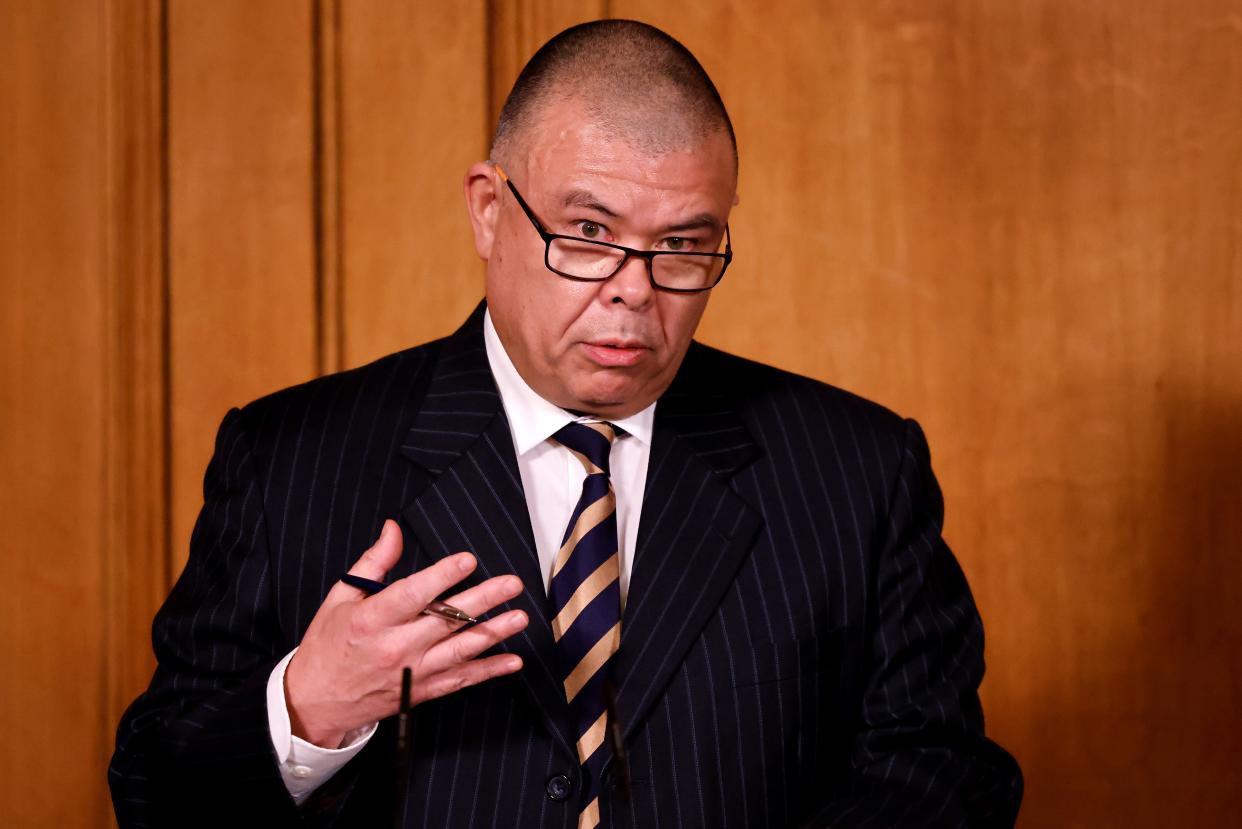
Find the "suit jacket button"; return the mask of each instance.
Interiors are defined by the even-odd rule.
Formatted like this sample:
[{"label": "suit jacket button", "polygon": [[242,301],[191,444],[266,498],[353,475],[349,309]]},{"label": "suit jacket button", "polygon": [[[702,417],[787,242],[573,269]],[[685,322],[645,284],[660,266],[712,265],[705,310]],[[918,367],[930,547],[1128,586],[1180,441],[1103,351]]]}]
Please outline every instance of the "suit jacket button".
[{"label": "suit jacket button", "polygon": [[558,802],[565,801],[570,795],[573,786],[573,782],[567,775],[559,774],[548,779],[545,788],[546,793],[549,799]]}]

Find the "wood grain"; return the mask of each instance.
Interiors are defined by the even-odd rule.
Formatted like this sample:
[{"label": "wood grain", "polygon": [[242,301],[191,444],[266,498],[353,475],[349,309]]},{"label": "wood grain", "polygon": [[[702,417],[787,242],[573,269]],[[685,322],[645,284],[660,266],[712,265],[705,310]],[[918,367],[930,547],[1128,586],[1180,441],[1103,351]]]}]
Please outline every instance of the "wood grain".
[{"label": "wood grain", "polygon": [[387,0],[342,6],[341,27],[341,184],[341,308],[344,365],[352,366],[451,332],[482,297],[482,268],[474,252],[462,195],[462,177],[468,165],[487,156],[480,129],[485,117],[486,28],[483,2],[419,5]]},{"label": "wood grain", "polygon": [[[108,52],[107,70],[101,80],[106,98],[103,123],[106,166],[101,200],[105,229],[102,282],[105,327],[102,336],[104,417],[101,423],[104,449],[102,548],[101,627],[105,635],[103,669],[87,679],[99,684],[104,704],[99,729],[104,736],[102,753],[93,759],[98,769],[107,766],[116,725],[126,707],[150,680],[155,660],[148,644],[152,617],[166,595],[171,576],[169,522],[169,438],[166,197],[163,3],[158,0],[108,2],[103,33]],[[107,824],[110,807],[100,774],[94,788],[93,810]]]},{"label": "wood grain", "polygon": [[206,3],[176,0],[169,5],[170,121],[171,379],[174,571],[179,571],[201,500],[201,482],[216,428],[227,408],[313,376],[318,365],[312,147],[312,9],[309,2],[257,3],[241,0]]},{"label": "wood grain", "polygon": [[1020,758],[1029,785],[1021,826],[1220,825],[1238,811],[1242,767],[1230,757],[1242,731],[1236,684],[1242,672],[1242,621],[1228,610],[1241,573],[1242,497],[1235,470],[1242,461],[1242,205],[1242,51],[1236,2],[1059,3],[1029,0],[1013,3],[937,2],[734,4],[727,15],[708,5],[617,1],[612,11],[663,25],[700,55],[731,108],[741,143],[741,204],[732,219],[737,262],[713,302],[700,333],[713,343],[856,390],[917,418],[926,426],[947,502],[947,534],[967,572],[988,626],[989,674],[983,688],[991,732]]},{"label": "wood grain", "polygon": [[1028,776],[1022,827],[1227,825],[1242,807],[1237,681],[1242,672],[1242,621],[1232,610],[1242,546],[1242,161],[1242,21],[1236,0],[1093,2],[946,0],[713,2],[477,0],[456,4],[154,0],[89,3],[0,1],[0,275],[0,507],[5,525],[0,580],[13,588],[0,607],[0,700],[0,822],[7,826],[111,824],[103,771],[120,707],[147,677],[150,612],[182,565],[215,427],[230,404],[451,331],[483,292],[459,187],[467,164],[486,155],[493,119],[521,65],[550,34],[592,16],[638,17],[666,28],[699,55],[731,108],[741,147],[741,204],[731,220],[737,257],[700,330],[708,342],[856,390],[924,423],[947,500],[947,534],[966,570],[988,626],[989,673],[983,689],[991,733],[1017,755]]},{"label": "wood grain", "polygon": [[316,0],[312,7],[312,72],[314,83],[312,106],[313,127],[312,154],[315,167],[312,188],[314,216],[314,257],[317,328],[317,374],[330,373],[344,368],[343,271],[343,153],[341,104],[343,95],[340,35],[342,10],[340,0]]},{"label": "wood grain", "polygon": [[106,256],[103,183],[107,166],[100,67],[107,66],[101,3],[0,4],[0,157],[4,197],[0,199],[0,338],[0,499],[4,530],[0,547],[0,580],[6,587],[0,610],[0,726],[7,747],[0,753],[0,824],[19,827],[76,825],[82,814],[100,816],[107,799],[100,764],[111,736],[104,728],[106,698],[97,674],[105,656],[101,529],[105,520],[104,364],[99,347],[105,334],[105,286],[100,267]]}]

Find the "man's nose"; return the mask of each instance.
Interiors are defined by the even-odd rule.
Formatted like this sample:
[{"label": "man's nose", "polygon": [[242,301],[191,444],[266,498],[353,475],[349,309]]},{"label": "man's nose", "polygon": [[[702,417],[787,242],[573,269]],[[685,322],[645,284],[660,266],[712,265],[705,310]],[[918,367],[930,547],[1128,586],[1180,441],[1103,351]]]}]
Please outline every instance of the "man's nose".
[{"label": "man's nose", "polygon": [[634,310],[642,309],[654,300],[654,291],[649,275],[647,261],[638,257],[630,257],[616,274],[604,283],[601,297],[606,303],[623,304]]}]

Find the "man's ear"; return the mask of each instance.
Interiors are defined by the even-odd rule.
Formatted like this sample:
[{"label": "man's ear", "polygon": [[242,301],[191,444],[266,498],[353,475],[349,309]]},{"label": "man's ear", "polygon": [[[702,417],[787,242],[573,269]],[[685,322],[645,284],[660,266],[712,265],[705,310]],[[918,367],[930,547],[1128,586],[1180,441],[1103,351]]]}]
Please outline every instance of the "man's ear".
[{"label": "man's ear", "polygon": [[485,261],[491,257],[500,210],[499,193],[499,178],[493,166],[485,162],[472,164],[464,177],[463,186],[466,204],[473,230],[476,252]]}]

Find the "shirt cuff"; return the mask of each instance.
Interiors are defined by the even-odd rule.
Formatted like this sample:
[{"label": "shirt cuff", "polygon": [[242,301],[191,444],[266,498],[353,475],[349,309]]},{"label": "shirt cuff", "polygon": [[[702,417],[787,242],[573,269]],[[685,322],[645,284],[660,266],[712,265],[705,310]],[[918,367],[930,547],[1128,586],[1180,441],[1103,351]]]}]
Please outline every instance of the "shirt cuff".
[{"label": "shirt cuff", "polygon": [[274,667],[267,684],[267,709],[270,735],[284,785],[295,802],[300,805],[364,747],[376,730],[378,722],[352,730],[345,735],[340,748],[330,749],[319,747],[292,734],[289,715],[284,690],[284,677],[289,662],[296,652],[296,647]]}]

